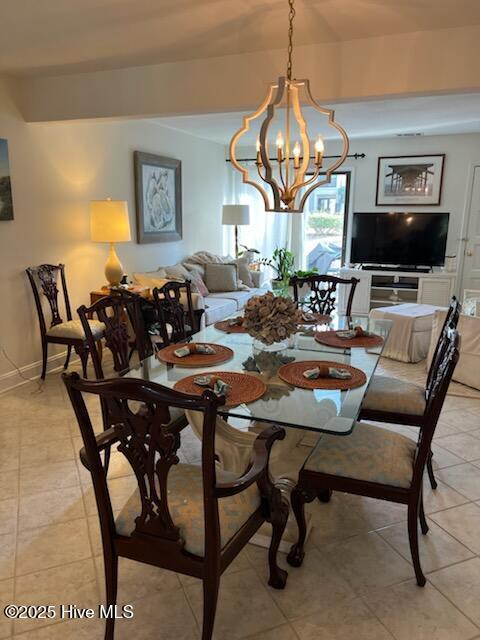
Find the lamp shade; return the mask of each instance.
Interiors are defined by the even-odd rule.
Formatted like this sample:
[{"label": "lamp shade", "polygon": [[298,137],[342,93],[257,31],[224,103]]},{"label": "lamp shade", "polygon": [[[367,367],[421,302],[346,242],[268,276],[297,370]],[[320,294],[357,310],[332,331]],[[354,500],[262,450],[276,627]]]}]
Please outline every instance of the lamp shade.
[{"label": "lamp shade", "polygon": [[131,236],[127,202],[122,200],[96,200],[90,202],[90,218],[91,240],[97,242],[126,242],[131,240]]},{"label": "lamp shade", "polygon": [[233,205],[232,204],[228,205],[223,205],[222,225],[250,225],[250,211],[248,205],[237,204]]}]

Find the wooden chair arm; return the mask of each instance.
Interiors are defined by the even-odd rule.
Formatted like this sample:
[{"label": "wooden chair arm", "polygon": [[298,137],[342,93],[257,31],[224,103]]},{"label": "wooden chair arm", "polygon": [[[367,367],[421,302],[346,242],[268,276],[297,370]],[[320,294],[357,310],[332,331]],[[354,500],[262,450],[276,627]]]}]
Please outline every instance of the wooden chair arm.
[{"label": "wooden chair arm", "polygon": [[[118,438],[114,431],[113,427],[111,427],[95,437],[96,438],[97,448],[99,452],[103,451],[111,447],[118,439]],[[90,470],[87,453],[86,452],[85,447],[82,447],[79,453],[80,459],[84,467],[88,470]]]},{"label": "wooden chair arm", "polygon": [[215,493],[218,498],[232,496],[237,494],[243,491],[254,483],[257,482],[268,473],[268,468],[271,449],[276,440],[283,440],[286,434],[284,429],[276,426],[272,426],[259,434],[255,440],[253,446],[253,459],[250,466],[244,474],[233,481],[229,483],[217,483],[215,489]]}]

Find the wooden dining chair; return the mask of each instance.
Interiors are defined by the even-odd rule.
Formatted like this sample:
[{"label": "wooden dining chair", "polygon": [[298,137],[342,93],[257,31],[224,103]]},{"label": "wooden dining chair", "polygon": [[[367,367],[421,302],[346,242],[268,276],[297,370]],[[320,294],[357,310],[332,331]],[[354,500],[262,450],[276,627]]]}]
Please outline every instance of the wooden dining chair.
[{"label": "wooden dining chair", "polygon": [[[365,420],[397,424],[408,426],[422,427],[425,423],[426,415],[427,398],[442,356],[442,349],[445,345],[445,337],[449,329],[457,327],[461,310],[461,305],[455,296],[453,297],[446,315],[445,320],[436,345],[427,376],[426,384],[424,387],[414,383],[383,375],[374,375],[363,401],[359,418]],[[432,454],[430,454],[427,461],[427,469],[432,489],[437,489],[432,463]]]},{"label": "wooden dining chair", "polygon": [[[315,274],[303,277],[293,276],[290,280],[290,284],[293,288],[294,301],[304,309],[311,312],[327,315],[331,315],[334,312],[337,301],[337,291],[338,285],[344,285],[350,287],[345,311],[345,315],[350,316],[356,287],[360,280],[354,277],[347,279],[331,275],[318,275]],[[309,296],[305,301],[301,301],[299,296],[300,290],[305,284],[309,287],[311,292]]]},{"label": "wooden dining chair", "polygon": [[158,316],[154,302],[133,291],[122,288],[113,288],[110,293],[123,300],[130,324],[134,334],[132,342],[130,346],[129,361],[134,351],[137,351],[140,362],[153,354],[153,349],[149,331],[152,326],[158,323]]},{"label": "wooden dining chair", "polygon": [[[217,410],[226,400],[207,389],[202,396],[190,396],[145,380],[121,378],[99,381],[85,381],[74,373],[63,377],[81,431],[84,447],[80,453],[81,462],[90,471],[96,498],[103,548],[107,606],[116,605],[117,596],[118,557],[123,557],[198,578],[203,581],[203,617],[202,640],[210,640],[212,636],[221,576],[242,549],[265,521],[272,524],[272,537],[269,552],[270,586],[279,589],[284,588],[288,574],[277,565],[277,551],[288,517],[288,507],[279,490],[271,482],[269,471],[269,455],[274,442],[284,438],[285,431],[277,427],[266,429],[255,439],[251,462],[240,477],[218,468],[215,459],[215,431]],[[138,485],[124,503],[115,507],[120,512],[114,517],[107,479],[100,455],[105,448],[116,446],[128,461]],[[202,453],[200,466],[179,463],[178,450],[181,443],[181,428],[170,426],[171,407],[203,413]],[[83,394],[93,394],[103,399],[114,419],[112,427],[101,435],[95,436]],[[105,640],[113,640],[115,617],[109,617],[106,622]],[[135,406],[143,407],[142,411],[135,411]]]},{"label": "wooden dining chair", "polygon": [[408,505],[408,533],[413,564],[418,586],[424,586],[426,581],[421,568],[418,545],[418,518],[424,535],[429,531],[424,512],[422,491],[424,470],[430,454],[431,443],[449,384],[459,357],[459,336],[456,330],[448,329],[442,341],[440,360],[427,393],[425,420],[417,441],[381,427],[359,422],[355,426],[351,435],[345,436],[322,435],[300,472],[298,482],[290,498],[299,529],[298,542],[292,547],[287,560],[293,566],[299,566],[303,563],[306,531],[304,504],[313,501],[316,497],[338,491],[404,504]]},{"label": "wooden dining chair", "polygon": [[[67,369],[73,348],[81,360],[83,374],[86,378],[89,349],[85,333],[79,320],[72,319],[71,309],[65,275],[65,265],[43,264],[33,267],[27,267],[26,272],[32,289],[39,321],[42,349],[42,368],[41,379],[45,380],[48,360],[48,344],[58,344],[67,346],[67,354],[63,369]],[[92,319],[89,323],[89,329],[93,339],[93,352],[96,351],[95,343],[102,339],[103,333],[103,324]],[[50,311],[50,322],[47,321],[42,300],[42,296],[47,300]],[[61,317],[62,296],[66,320]],[[60,296],[59,285],[62,295]]]},{"label": "wooden dining chair", "polygon": [[[119,373],[128,369],[130,365],[129,355],[131,347],[129,333],[129,320],[132,321],[132,328],[135,335],[135,340],[141,344],[145,339],[142,330],[142,324],[139,319],[138,301],[134,297],[126,299],[118,295],[114,294],[99,299],[92,305],[88,307],[84,305],[80,306],[77,311],[89,346],[93,343],[94,337],[90,329],[90,322],[89,318],[96,317],[104,327],[103,337],[105,341],[105,346],[111,351],[114,371]],[[105,377],[102,364],[102,360],[98,352],[91,354],[96,378],[101,380]],[[137,339],[137,331],[140,335]]]},{"label": "wooden dining chair", "polygon": [[171,281],[160,287],[154,288],[152,294],[157,314],[159,324],[158,328],[162,348],[170,344],[189,340],[200,328],[201,317],[204,309],[194,310],[190,280],[181,281]]}]

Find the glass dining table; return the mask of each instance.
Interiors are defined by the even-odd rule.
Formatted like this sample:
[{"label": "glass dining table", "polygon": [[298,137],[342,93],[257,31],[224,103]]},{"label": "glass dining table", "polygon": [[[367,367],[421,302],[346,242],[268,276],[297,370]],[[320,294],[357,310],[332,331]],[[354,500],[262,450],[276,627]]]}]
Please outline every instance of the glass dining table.
[{"label": "glass dining table", "polygon": [[[248,373],[260,377],[267,387],[266,393],[259,399],[248,404],[220,407],[218,414],[227,420],[233,418],[272,424],[300,430],[339,435],[349,435],[359,414],[362,402],[376,368],[391,326],[391,321],[358,317],[334,317],[330,325],[300,325],[298,332],[288,340],[288,344],[282,354],[290,361],[328,361],[338,363],[339,367],[345,364],[361,369],[365,373],[366,381],[361,387],[345,390],[305,389],[292,386],[278,377],[279,362],[252,373],[249,366],[255,351],[253,338],[246,333],[225,332],[210,326],[200,331],[192,337],[194,342],[218,344],[228,347],[233,351],[233,356],[229,361],[213,366],[196,368],[167,364],[152,356],[131,367],[124,375],[128,377],[143,378],[171,388],[180,380],[186,376],[225,371]],[[371,348],[349,347],[347,338],[344,348],[329,347],[315,340],[315,333],[330,329],[341,329],[354,325],[383,337],[383,345]]]},{"label": "glass dining table", "polygon": [[[216,426],[215,448],[219,464],[222,468],[240,475],[244,472],[251,458],[253,444],[259,432],[273,424],[285,428],[285,439],[275,443],[270,456],[270,470],[276,484],[288,500],[297,480],[299,472],[311,450],[323,433],[346,437],[352,433],[361,408],[362,402],[376,368],[391,327],[391,321],[361,317],[334,317],[329,325],[300,325],[296,334],[290,338],[282,356],[295,361],[327,361],[355,367],[364,371],[366,380],[362,386],[346,390],[303,389],[290,385],[278,376],[279,365],[262,367],[256,372],[249,371],[255,351],[255,341],[248,333],[224,332],[210,325],[193,336],[194,342],[224,345],[234,351],[231,359],[218,365],[196,369],[166,364],[153,355],[124,372],[124,376],[146,379],[171,388],[184,377],[202,373],[229,372],[245,373],[259,377],[266,384],[266,391],[261,398],[252,402],[235,406],[223,406],[219,408]],[[349,347],[346,339],[344,348],[333,348],[315,341],[315,333],[331,329],[343,329],[358,326],[383,338],[383,345],[372,348]],[[286,552],[296,539],[296,525],[290,518],[279,549]],[[187,412],[187,419],[193,431],[201,442],[203,415],[197,412]],[[262,527],[251,541],[267,548],[270,542],[270,531]],[[307,537],[310,531],[311,516],[306,512]]]}]

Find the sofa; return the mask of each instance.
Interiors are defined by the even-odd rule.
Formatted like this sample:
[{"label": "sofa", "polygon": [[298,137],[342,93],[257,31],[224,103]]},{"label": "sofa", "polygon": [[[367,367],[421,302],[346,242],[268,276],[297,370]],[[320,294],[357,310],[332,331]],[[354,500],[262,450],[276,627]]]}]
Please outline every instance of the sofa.
[{"label": "sofa", "polygon": [[[264,272],[251,269],[248,256],[235,259],[230,256],[220,256],[207,252],[197,252],[174,265],[160,267],[154,271],[133,273],[134,284],[150,288],[159,287],[172,280],[181,281],[188,279],[192,282],[192,296],[194,309],[205,309],[202,319],[202,324],[208,326],[242,310],[246,303],[252,296],[264,294],[267,290],[264,280]],[[222,272],[228,272],[224,287],[222,285]],[[208,284],[212,285],[215,281],[214,291],[210,290]]]}]

